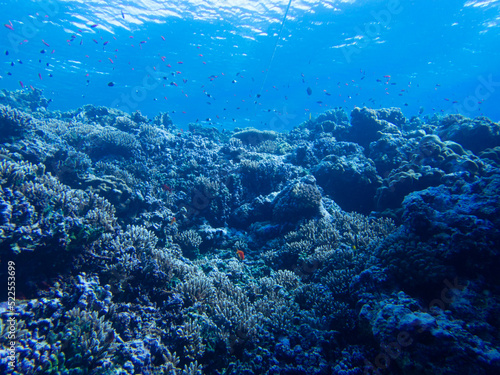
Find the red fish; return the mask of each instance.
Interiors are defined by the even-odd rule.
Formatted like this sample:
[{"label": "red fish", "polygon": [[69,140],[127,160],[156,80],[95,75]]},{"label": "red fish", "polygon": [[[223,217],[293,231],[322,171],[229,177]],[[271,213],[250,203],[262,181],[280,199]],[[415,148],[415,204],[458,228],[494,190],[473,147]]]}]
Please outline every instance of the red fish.
[{"label": "red fish", "polygon": [[24,88],[24,85],[22,81],[19,81],[20,86],[23,88]]},{"label": "red fish", "polygon": [[111,63],[114,64],[113,60],[110,58],[108,58]]},{"label": "red fish", "polygon": [[161,35],[162,40],[166,41],[164,40],[166,40],[163,35],[162,37]]},{"label": "red fish", "polygon": [[50,46],[47,42],[42,39],[42,41],[46,46]]},{"label": "red fish", "polygon": [[164,191],[172,192],[172,190],[170,186],[166,184],[164,184],[163,183],[162,188]]},{"label": "red fish", "polygon": [[40,79],[41,81],[42,79],[41,73],[38,73],[38,75]]},{"label": "red fish", "polygon": [[8,24],[4,24],[5,27],[13,31],[14,31],[14,28],[12,26]]},{"label": "red fish", "polygon": [[245,258],[244,252],[241,250],[237,249],[236,253],[241,260],[243,261]]}]

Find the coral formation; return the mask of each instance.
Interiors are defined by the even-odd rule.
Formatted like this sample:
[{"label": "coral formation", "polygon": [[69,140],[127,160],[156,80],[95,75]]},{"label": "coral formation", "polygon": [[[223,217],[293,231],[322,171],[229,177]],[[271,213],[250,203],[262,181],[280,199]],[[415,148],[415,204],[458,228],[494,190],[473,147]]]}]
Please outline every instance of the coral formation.
[{"label": "coral formation", "polygon": [[[498,125],[485,118],[470,119],[460,116],[406,119],[399,109],[354,108],[350,117],[341,109],[330,110],[284,133],[253,129],[220,130],[197,123],[182,133],[165,112],[150,121],[138,111],[130,114],[114,109],[89,105],[67,112],[47,110],[48,101],[36,89],[33,93],[1,91],[0,100],[0,279],[5,286],[15,264],[16,303],[10,303],[5,291],[0,303],[0,373],[26,374],[264,374],[461,373],[492,374],[500,372],[499,329],[500,189]],[[7,339],[14,329],[15,340]]]}]

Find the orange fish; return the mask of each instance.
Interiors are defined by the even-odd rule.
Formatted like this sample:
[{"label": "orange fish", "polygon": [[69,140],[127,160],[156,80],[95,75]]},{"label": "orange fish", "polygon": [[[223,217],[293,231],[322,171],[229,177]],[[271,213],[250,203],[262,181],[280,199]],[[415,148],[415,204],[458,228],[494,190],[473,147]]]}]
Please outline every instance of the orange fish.
[{"label": "orange fish", "polygon": [[170,222],[170,225],[172,225],[176,222],[176,218],[174,217],[173,217]]},{"label": "orange fish", "polygon": [[243,251],[238,249],[237,249],[236,253],[242,261],[245,259],[245,256]]}]

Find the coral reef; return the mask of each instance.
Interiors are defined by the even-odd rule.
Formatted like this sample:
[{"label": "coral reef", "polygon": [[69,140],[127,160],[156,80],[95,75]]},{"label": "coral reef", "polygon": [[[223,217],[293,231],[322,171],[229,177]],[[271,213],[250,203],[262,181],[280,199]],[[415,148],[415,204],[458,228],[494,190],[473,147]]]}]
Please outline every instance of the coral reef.
[{"label": "coral reef", "polygon": [[220,130],[197,123],[181,132],[165,112],[150,121],[138,111],[130,115],[115,109],[88,105],[69,112],[50,111],[40,91],[1,91],[0,102],[0,281],[4,286],[15,271],[15,303],[4,287],[0,301],[0,372],[18,374],[386,374],[444,374],[459,373],[492,374],[500,372],[499,311],[500,187],[498,125],[485,118],[470,119],[460,116],[406,119],[400,109],[354,108],[350,117],[341,109],[330,110],[284,133],[253,129]]}]

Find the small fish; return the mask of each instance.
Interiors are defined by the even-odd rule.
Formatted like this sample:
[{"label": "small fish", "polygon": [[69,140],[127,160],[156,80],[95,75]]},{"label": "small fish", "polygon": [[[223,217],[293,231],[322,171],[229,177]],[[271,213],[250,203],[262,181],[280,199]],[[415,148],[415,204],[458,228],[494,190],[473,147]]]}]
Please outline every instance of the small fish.
[{"label": "small fish", "polygon": [[107,45],[109,42],[110,41],[107,41],[103,42],[103,45]]},{"label": "small fish", "polygon": [[39,79],[42,80],[42,78],[41,73],[38,73]]},{"label": "small fish", "polygon": [[165,41],[166,40],[164,36],[161,36],[162,40]]},{"label": "small fish", "polygon": [[125,16],[123,10],[121,10],[121,14],[123,19],[125,19]]},{"label": "small fish", "polygon": [[176,223],[176,219],[177,218],[173,217],[170,222],[170,225],[174,225],[172,224]]},{"label": "small fish", "polygon": [[94,28],[98,26],[98,24],[94,24],[89,27]]},{"label": "small fish", "polygon": [[24,88],[24,85],[22,81],[19,81],[20,86],[23,88]]},{"label": "small fish", "polygon": [[111,81],[111,82],[108,83],[109,88],[110,87],[112,87],[116,84],[115,83]]},{"label": "small fish", "polygon": [[14,28],[9,24],[4,24],[5,27],[13,31],[14,31]]},{"label": "small fish", "polygon": [[183,64],[183,61],[178,61],[178,64]]},{"label": "small fish", "polygon": [[389,75],[385,75],[382,77],[387,78],[391,78],[391,76]]},{"label": "small fish", "polygon": [[309,96],[312,95],[312,90],[309,86],[306,91]]},{"label": "small fish", "polygon": [[113,60],[110,58],[108,58],[111,63],[114,64]]},{"label": "small fish", "polygon": [[241,260],[243,261],[245,258],[244,252],[241,250],[237,249],[236,253],[240,259]]},{"label": "small fish", "polygon": [[50,46],[47,42],[42,39],[43,44],[47,45],[45,46]]},{"label": "small fish", "polygon": [[5,52],[5,55],[9,55],[9,53],[7,49]]},{"label": "small fish", "polygon": [[178,86],[175,82],[171,82],[170,85],[177,86]]},{"label": "small fish", "polygon": [[172,192],[172,190],[170,186],[166,184],[164,184],[163,183],[162,188],[164,191]]}]

